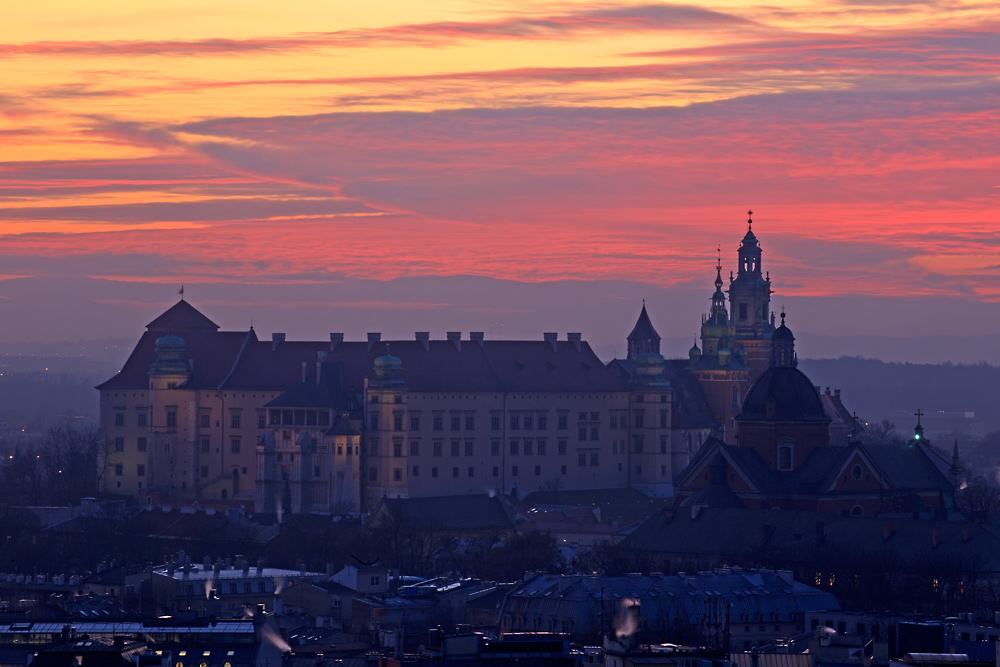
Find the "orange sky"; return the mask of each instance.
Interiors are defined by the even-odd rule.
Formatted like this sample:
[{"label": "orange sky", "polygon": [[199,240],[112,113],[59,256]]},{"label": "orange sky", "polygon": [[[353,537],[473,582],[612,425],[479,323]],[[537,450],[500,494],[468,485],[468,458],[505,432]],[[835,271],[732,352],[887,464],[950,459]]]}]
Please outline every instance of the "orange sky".
[{"label": "orange sky", "polygon": [[[180,283],[224,301],[227,286],[264,285],[257,313],[296,302],[302,284],[329,285],[332,292],[362,281],[469,275],[517,282],[568,281],[620,281],[630,304],[650,290],[709,290],[717,243],[728,271],[750,206],[778,289],[786,297],[955,298],[992,308],[1000,299],[1000,87],[1000,8],[991,2],[851,0],[772,4],[737,2],[685,4],[446,0],[417,2],[100,2],[57,0],[9,6],[0,29],[4,87],[0,95],[0,317],[20,323],[0,333],[0,340],[54,336],[47,318],[31,319],[59,283],[61,297],[83,303],[120,303],[137,321],[171,299]],[[87,322],[87,335],[116,334],[110,322]],[[432,303],[388,290],[385,302]],[[490,312],[469,296],[466,313]],[[694,325],[685,324],[669,334],[688,335]],[[822,329],[830,323],[810,319],[806,328]],[[344,296],[327,299],[334,313]]]}]

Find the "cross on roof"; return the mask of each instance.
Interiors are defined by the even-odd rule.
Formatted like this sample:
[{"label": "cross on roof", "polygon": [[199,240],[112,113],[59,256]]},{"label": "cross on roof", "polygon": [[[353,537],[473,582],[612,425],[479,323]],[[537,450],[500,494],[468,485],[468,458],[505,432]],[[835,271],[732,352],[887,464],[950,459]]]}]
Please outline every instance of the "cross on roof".
[{"label": "cross on roof", "polygon": [[925,413],[921,413],[923,412],[918,408],[917,412],[913,414],[916,416],[918,420],[917,426],[920,426],[920,420],[922,416],[925,416]]}]

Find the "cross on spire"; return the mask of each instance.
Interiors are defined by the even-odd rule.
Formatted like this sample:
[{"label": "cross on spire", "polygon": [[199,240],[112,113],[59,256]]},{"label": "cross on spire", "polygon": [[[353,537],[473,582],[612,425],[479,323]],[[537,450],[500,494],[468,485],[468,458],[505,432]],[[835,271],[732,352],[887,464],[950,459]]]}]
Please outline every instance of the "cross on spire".
[{"label": "cross on spire", "polygon": [[921,424],[920,420],[922,416],[925,416],[925,413],[921,413],[923,412],[918,408],[917,412],[913,415],[917,417],[917,426],[920,426]]},{"label": "cross on spire", "polygon": [[752,217],[753,211],[749,208],[747,212],[748,218],[748,232],[752,231]]}]

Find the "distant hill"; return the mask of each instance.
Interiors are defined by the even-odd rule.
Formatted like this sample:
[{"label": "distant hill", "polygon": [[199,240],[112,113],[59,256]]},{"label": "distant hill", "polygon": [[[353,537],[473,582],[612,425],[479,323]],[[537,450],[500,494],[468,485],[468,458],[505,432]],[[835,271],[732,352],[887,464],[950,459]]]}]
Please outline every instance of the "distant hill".
[{"label": "distant hill", "polygon": [[799,359],[799,368],[818,386],[841,390],[844,405],[868,421],[879,421],[888,418],[894,421],[901,432],[909,432],[916,418],[910,418],[910,424],[892,416],[900,412],[910,415],[919,409],[926,413],[940,411],[953,412],[972,412],[984,420],[987,433],[1000,429],[1000,404],[997,399],[1000,382],[1000,367],[984,363],[972,364],[931,364],[893,363],[856,357],[842,357],[835,359]]}]

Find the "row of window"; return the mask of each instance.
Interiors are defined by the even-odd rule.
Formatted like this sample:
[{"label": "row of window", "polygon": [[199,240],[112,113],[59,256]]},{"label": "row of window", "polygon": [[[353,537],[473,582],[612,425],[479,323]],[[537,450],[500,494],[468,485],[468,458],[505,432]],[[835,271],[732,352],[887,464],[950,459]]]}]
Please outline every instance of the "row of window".
[{"label": "row of window", "polygon": [[[393,481],[398,482],[402,481],[403,468],[393,468]],[[369,469],[369,481],[378,481],[378,468],[373,467]],[[413,465],[410,469],[410,477],[420,477],[420,465]],[[435,466],[430,468],[430,474],[431,478],[439,478],[440,468]],[[475,466],[470,466],[466,468],[466,476],[469,478],[475,478]],[[461,471],[460,467],[456,466],[451,469],[453,478],[461,478]],[[511,475],[514,477],[519,477],[520,467],[516,465],[511,467]],[[500,466],[492,466],[492,477],[499,478],[500,474]],[[534,476],[542,476],[542,465],[534,465]],[[560,465],[560,475],[567,475],[567,465]]]},{"label": "row of window", "polygon": [[[549,430],[548,419],[546,414],[510,414],[508,424],[510,430]],[[451,415],[450,420],[450,431],[468,430],[476,430],[475,415]],[[587,430],[594,431],[600,423],[600,414],[596,412],[580,412],[578,422],[584,422],[590,426],[580,426],[581,432]],[[627,415],[610,415],[609,420],[609,429],[628,429]],[[405,422],[403,413],[392,416],[392,431],[403,431]],[[432,431],[444,431],[445,419],[444,415],[433,415],[432,420]],[[410,414],[408,424],[408,430],[418,432],[421,428],[421,416]],[[369,415],[369,430],[379,430],[380,413],[372,411]],[[568,430],[568,415],[560,414],[557,418],[557,430]],[[634,411],[635,427],[643,429],[645,421],[643,411]],[[496,431],[501,430],[501,415],[491,415],[490,429]],[[669,412],[663,409],[660,413],[660,428],[666,428],[669,423]],[[272,411],[272,425],[276,425],[273,415]]]},{"label": "row of window", "polygon": [[[271,410],[271,425],[310,425],[329,426],[329,411],[303,410]],[[177,428],[177,406],[167,406],[165,410],[165,427],[170,428]],[[229,428],[238,429],[243,427],[241,410],[230,410]],[[203,410],[198,417],[198,426],[204,429],[211,428],[211,413]],[[136,427],[149,427],[148,411],[141,410],[136,413]],[[125,427],[125,410],[116,410],[114,414],[113,423],[115,427]],[[267,424],[265,415],[262,411],[258,416],[257,428],[266,428]],[[288,413],[286,422],[284,413]]]}]

